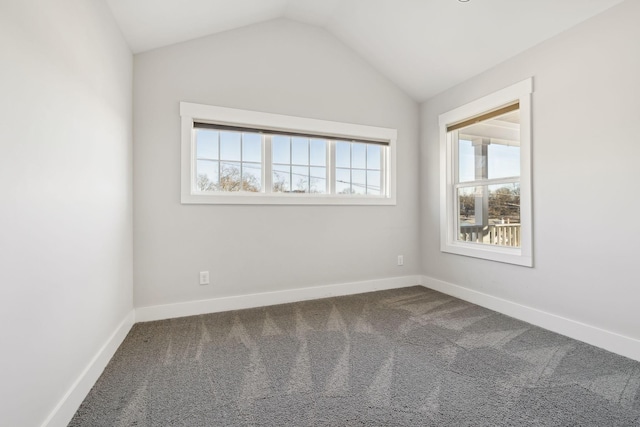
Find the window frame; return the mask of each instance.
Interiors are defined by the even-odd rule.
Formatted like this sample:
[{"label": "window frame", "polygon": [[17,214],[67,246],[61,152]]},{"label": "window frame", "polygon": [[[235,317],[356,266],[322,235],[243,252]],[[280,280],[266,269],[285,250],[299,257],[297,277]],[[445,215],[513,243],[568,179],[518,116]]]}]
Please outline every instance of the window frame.
[{"label": "window frame", "polygon": [[[396,148],[397,130],[395,129],[314,119],[184,102],[180,102],[181,128],[181,204],[267,204],[290,205],[396,205]],[[327,180],[331,191],[335,193],[335,141],[377,142],[388,147],[383,162],[384,183],[385,195],[373,195],[297,193],[251,192],[221,192],[199,193],[192,191],[196,158],[194,122],[200,122],[245,128],[257,128],[275,132],[296,133],[312,135],[321,138],[331,138],[332,142],[328,142]],[[266,150],[263,144],[263,188],[271,184],[271,150]]]},{"label": "window frame", "polygon": [[[531,136],[531,96],[533,92],[533,77],[522,81],[444,113],[439,116],[440,145],[440,247],[442,252],[478,258],[529,267],[533,267],[532,221]],[[458,233],[457,226],[458,205],[456,193],[460,184],[457,179],[458,169],[457,148],[452,134],[457,134],[456,130],[448,132],[448,127],[498,109],[519,101],[520,119],[520,202],[521,246],[517,248],[461,241],[456,238]],[[490,183],[511,180],[511,178],[486,180]]]}]

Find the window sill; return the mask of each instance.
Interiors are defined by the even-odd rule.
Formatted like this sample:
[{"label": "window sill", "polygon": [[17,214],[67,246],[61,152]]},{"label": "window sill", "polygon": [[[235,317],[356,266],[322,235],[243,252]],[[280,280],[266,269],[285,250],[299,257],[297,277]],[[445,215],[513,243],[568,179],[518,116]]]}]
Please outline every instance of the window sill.
[{"label": "window sill", "polygon": [[532,256],[524,254],[522,248],[513,248],[488,245],[479,243],[461,242],[447,243],[441,246],[441,251],[443,252],[471,257],[493,261],[529,267],[533,267],[533,261]]},{"label": "window sill", "polygon": [[362,205],[395,206],[396,202],[395,198],[380,196],[355,196],[351,195],[342,197],[333,195],[320,195],[280,194],[276,195],[260,193],[237,193],[233,194],[183,194],[181,198],[181,204],[254,205]]}]

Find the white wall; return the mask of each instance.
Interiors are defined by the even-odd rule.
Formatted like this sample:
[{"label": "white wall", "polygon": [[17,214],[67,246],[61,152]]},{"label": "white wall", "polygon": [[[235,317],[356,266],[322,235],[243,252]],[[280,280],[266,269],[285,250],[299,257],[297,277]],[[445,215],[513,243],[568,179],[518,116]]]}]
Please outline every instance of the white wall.
[{"label": "white wall", "polygon": [[[332,36],[320,29],[286,20],[276,20],[136,55],[134,67],[134,274],[136,307],[381,278],[416,274],[420,271],[418,225],[418,105]],[[184,101],[398,129],[398,206],[286,206],[180,205],[180,101]],[[200,270],[210,270],[212,285],[197,285]],[[395,266],[398,253],[405,255],[405,267]]]},{"label": "white wall", "polygon": [[0,4],[0,277],[0,426],[34,426],[42,424],[132,308],[132,265],[131,130],[132,56],[104,3],[96,0],[67,0],[49,1],[3,0]]},{"label": "white wall", "polygon": [[[425,102],[422,106],[421,179],[424,184],[421,203],[423,272],[428,276],[640,340],[640,289],[637,269],[640,237],[638,188],[640,149],[638,130],[640,111],[640,25],[640,2],[630,0],[480,75]],[[533,110],[533,144],[534,268],[526,268],[443,253],[439,252],[439,164],[438,115],[530,76],[534,77]]]}]

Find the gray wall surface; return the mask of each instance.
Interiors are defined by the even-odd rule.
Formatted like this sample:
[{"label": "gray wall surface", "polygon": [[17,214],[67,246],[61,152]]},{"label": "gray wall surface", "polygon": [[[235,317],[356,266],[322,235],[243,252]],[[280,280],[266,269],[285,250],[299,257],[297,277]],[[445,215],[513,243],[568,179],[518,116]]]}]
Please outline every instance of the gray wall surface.
[{"label": "gray wall surface", "polygon": [[[276,20],[136,55],[134,67],[134,267],[134,300],[137,307],[381,278],[418,274],[420,270],[418,224],[418,148],[419,108],[417,104],[351,51],[324,30],[286,20]],[[180,101],[368,125],[398,129],[397,153],[397,206],[348,206],[180,205]],[[198,271],[211,271],[211,286],[198,285]],[[406,258],[404,267],[396,266],[396,258],[401,253]]]},{"label": "gray wall surface", "polygon": [[[640,230],[637,226],[640,203],[637,193],[640,147],[637,130],[640,111],[640,27],[637,22],[640,15],[640,2],[627,1],[474,78],[433,98],[422,105],[421,169],[422,270],[428,276],[637,339],[640,338],[640,312],[637,307],[640,296],[636,266],[638,262]],[[439,156],[438,115],[531,76],[535,79],[532,107],[533,222],[534,268],[521,267],[442,253],[439,245]]]},{"label": "gray wall surface", "polygon": [[0,426],[37,426],[43,423],[132,308],[132,150],[131,146],[133,57],[104,2],[98,0],[22,1],[0,1],[0,195],[0,361]]}]

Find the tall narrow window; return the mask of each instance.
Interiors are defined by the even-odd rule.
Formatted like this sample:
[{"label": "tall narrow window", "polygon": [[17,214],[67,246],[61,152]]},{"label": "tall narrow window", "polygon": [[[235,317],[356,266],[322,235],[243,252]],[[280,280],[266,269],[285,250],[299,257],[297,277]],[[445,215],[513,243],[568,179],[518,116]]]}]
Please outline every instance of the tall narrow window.
[{"label": "tall narrow window", "polygon": [[465,123],[461,126],[452,126],[448,128],[449,136],[453,144],[458,172],[454,184],[457,202],[456,227],[459,231],[455,237],[459,241],[520,248],[520,117],[519,104],[515,103],[475,121],[470,124]]},{"label": "tall narrow window", "polygon": [[523,265],[532,265],[531,248],[530,136],[530,104],[531,80],[527,80],[440,116],[442,141],[443,205],[441,209],[441,247],[442,251]]}]

